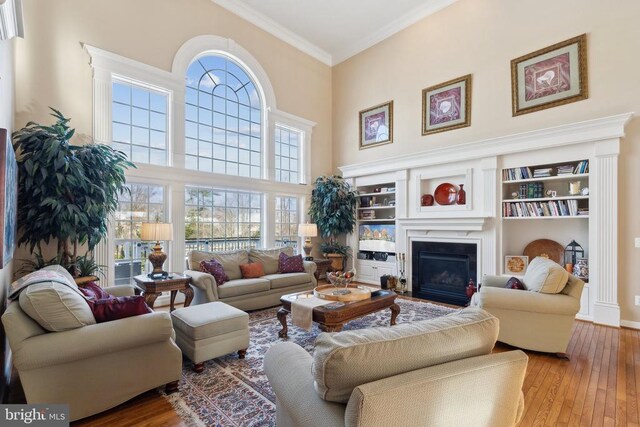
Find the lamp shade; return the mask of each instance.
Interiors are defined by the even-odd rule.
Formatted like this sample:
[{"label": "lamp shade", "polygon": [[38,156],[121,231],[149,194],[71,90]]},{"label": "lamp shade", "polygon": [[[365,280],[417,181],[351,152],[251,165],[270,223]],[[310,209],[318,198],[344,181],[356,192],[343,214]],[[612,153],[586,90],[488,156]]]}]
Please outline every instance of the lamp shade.
[{"label": "lamp shade", "polygon": [[173,234],[172,223],[167,223],[154,222],[150,223],[143,223],[141,231],[141,240],[146,241],[169,241],[173,240]]},{"label": "lamp shade", "polygon": [[304,223],[303,224],[299,224],[298,229],[298,236],[301,237],[316,237],[317,235],[317,228],[316,224]]}]

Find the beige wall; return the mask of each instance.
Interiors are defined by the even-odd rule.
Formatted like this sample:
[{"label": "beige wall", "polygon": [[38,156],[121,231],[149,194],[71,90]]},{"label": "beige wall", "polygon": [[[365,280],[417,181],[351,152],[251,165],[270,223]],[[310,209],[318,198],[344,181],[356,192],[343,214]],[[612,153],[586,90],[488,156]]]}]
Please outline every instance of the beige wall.
[{"label": "beige wall", "polygon": [[[622,0],[613,3],[600,0],[525,0],[460,0],[452,6],[410,27],[360,54],[333,68],[333,166],[345,165],[547,127],[628,112],[640,113],[640,60],[638,56],[640,49],[640,1]],[[510,60],[514,58],[583,33],[588,33],[589,100],[517,117],[511,117]],[[619,275],[619,297],[623,319],[640,323],[640,307],[634,307],[634,295],[640,295],[640,282],[637,271],[640,264],[640,249],[634,248],[633,236],[640,236],[638,213],[640,209],[640,118],[634,118],[627,127],[627,136],[623,141],[620,160]],[[470,73],[473,74],[471,127],[428,136],[421,136],[421,89]],[[358,111],[394,99],[394,144],[358,151]]]}]

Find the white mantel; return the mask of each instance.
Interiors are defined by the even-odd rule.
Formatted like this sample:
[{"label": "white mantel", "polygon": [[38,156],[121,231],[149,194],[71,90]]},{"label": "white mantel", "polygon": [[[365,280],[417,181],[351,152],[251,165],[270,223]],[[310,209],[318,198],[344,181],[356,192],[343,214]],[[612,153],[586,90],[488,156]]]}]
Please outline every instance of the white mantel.
[{"label": "white mantel", "polygon": [[[500,274],[502,268],[503,240],[512,238],[503,234],[503,221],[501,217],[501,169],[534,164],[544,164],[588,158],[590,162],[589,238],[590,288],[587,293],[588,314],[580,317],[599,323],[614,326],[620,326],[620,313],[617,296],[619,284],[617,280],[618,164],[619,149],[625,126],[634,113],[618,115],[528,132],[415,153],[364,163],[340,167],[342,174],[356,186],[377,181],[384,184],[392,176],[396,183],[396,246],[398,252],[405,252],[410,260],[411,241],[477,241],[479,249],[478,266],[479,278],[484,274]],[[446,176],[455,176],[451,181],[460,180],[467,190],[467,206],[447,206],[428,209],[420,207],[421,184]],[[357,249],[357,235],[349,241]],[[410,265],[406,276],[411,277]]]}]

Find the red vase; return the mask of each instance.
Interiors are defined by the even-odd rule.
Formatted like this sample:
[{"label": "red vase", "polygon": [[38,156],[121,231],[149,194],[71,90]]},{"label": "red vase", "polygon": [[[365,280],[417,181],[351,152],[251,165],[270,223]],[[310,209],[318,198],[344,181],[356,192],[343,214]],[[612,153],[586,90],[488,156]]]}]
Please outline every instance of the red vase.
[{"label": "red vase", "polygon": [[466,295],[470,300],[473,295],[477,290],[477,289],[472,279],[469,279],[468,285],[466,287]]},{"label": "red vase", "polygon": [[458,190],[457,197],[457,204],[460,205],[465,205],[466,203],[466,192],[463,187],[464,185],[465,184],[461,184],[459,185],[460,189]]},{"label": "red vase", "polygon": [[432,206],[434,203],[434,197],[430,194],[423,194],[421,198],[421,206]]}]

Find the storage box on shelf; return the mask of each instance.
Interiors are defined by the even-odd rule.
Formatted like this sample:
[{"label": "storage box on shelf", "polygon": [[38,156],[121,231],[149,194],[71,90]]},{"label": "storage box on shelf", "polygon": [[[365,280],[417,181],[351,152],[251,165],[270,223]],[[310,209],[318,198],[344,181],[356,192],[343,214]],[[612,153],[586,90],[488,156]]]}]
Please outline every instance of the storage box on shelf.
[{"label": "storage box on shelf", "polygon": [[[354,262],[357,272],[357,280],[365,283],[380,284],[380,277],[386,275],[396,275],[395,262],[395,206],[396,202],[395,183],[385,183],[373,185],[361,186],[357,188],[358,194],[357,220],[358,246],[354,252],[369,259],[361,259],[354,255]],[[378,259],[374,260],[374,254]]]}]

